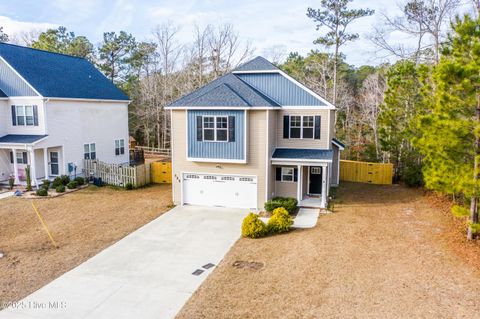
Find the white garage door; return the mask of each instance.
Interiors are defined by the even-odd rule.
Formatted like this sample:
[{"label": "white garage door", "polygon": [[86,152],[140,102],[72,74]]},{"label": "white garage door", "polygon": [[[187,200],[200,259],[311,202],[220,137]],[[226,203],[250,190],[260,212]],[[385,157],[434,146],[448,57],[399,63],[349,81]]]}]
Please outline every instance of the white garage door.
[{"label": "white garage door", "polygon": [[205,206],[218,206],[238,208],[256,208],[257,204],[257,178],[248,176],[223,175],[207,174],[197,174],[185,173],[183,176],[183,200],[184,204],[200,205]]}]

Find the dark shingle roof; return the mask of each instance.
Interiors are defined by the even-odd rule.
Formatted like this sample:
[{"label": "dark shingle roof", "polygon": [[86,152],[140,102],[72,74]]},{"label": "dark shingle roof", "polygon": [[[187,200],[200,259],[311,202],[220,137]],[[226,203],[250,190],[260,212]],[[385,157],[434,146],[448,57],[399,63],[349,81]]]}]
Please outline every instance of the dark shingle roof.
[{"label": "dark shingle roof", "polygon": [[229,73],[209,83],[195,91],[171,103],[169,106],[236,106],[240,107],[247,106],[278,106],[278,104],[260,92],[237,77],[236,75]]},{"label": "dark shingle roof", "polygon": [[333,156],[333,151],[324,149],[293,149],[277,148],[271,158],[278,159],[298,159],[319,160],[332,160]]},{"label": "dark shingle roof", "polygon": [[264,58],[260,56],[257,56],[257,57],[243,64],[236,68],[233,72],[238,71],[253,71],[278,70],[278,68],[274,65]]},{"label": "dark shingle roof", "polygon": [[14,45],[4,43],[0,43],[0,56],[4,58],[20,75],[44,97],[77,98],[85,99],[128,100],[129,98],[121,91],[86,59],[55,53]]},{"label": "dark shingle roof", "polygon": [[339,145],[343,147],[344,148],[346,147],[345,144],[338,140],[339,139],[334,138],[333,137],[332,142],[334,142]]},{"label": "dark shingle roof", "polygon": [[0,88],[0,98],[3,97],[7,97],[7,96]]},{"label": "dark shingle roof", "polygon": [[30,144],[35,142],[48,136],[49,135],[24,135],[11,134],[0,137],[0,143],[9,143],[26,144]]}]

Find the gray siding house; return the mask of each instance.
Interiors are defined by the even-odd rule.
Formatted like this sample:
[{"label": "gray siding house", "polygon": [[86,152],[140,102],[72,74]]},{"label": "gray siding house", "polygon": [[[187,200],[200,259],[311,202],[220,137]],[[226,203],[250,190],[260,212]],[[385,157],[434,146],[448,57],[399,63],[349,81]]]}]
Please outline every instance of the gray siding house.
[{"label": "gray siding house", "polygon": [[296,197],[305,206],[326,207],[329,188],[339,184],[339,164],[340,152],[345,146],[335,138],[335,106],[291,77],[262,57],[257,57],[234,70],[170,104],[167,108],[171,111],[172,133],[173,193],[174,203],[180,205],[186,204],[261,209],[265,201],[277,196]]}]

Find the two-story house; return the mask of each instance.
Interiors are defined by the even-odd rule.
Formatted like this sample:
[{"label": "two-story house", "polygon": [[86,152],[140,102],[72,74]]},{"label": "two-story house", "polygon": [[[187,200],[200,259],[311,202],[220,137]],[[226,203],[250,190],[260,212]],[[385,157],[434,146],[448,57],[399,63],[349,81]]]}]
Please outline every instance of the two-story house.
[{"label": "two-story house", "polygon": [[170,104],[168,108],[171,112],[172,159],[173,171],[173,203],[263,209],[264,202],[276,196],[295,197],[303,204],[310,206],[325,207],[330,186],[339,184],[339,153],[345,146],[335,138],[335,107],[323,98],[294,79],[262,57],[257,57],[234,70]]},{"label": "two-story house", "polygon": [[32,181],[37,184],[40,179],[50,179],[62,174],[71,175],[82,175],[83,159],[98,159],[110,163],[129,163],[128,137],[128,109],[129,99],[87,60],[81,58],[38,50],[4,43],[0,43],[0,182],[8,180],[9,176],[14,176],[17,184],[25,181],[25,167],[30,164]]}]

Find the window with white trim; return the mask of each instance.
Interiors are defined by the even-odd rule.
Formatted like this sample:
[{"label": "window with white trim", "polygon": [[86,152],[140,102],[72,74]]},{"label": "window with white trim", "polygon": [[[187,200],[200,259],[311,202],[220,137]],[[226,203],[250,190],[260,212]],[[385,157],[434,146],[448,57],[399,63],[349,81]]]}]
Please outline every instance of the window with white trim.
[{"label": "window with white trim", "polygon": [[87,143],[89,144],[84,144],[84,159],[96,160],[96,147],[95,143]]},{"label": "window with white trim", "polygon": [[16,105],[15,108],[16,121],[16,125],[23,126],[34,126],[34,115],[33,106],[28,106]]},{"label": "window with white trim", "polygon": [[294,180],[294,168],[288,167],[282,167],[281,172],[281,179],[282,183],[284,181],[293,182]]},{"label": "window with white trim", "polygon": [[302,116],[290,116],[290,138],[301,138]]},{"label": "window with white trim", "polygon": [[203,141],[207,141],[228,142],[228,116],[203,116]]},{"label": "window with white trim", "polygon": [[314,116],[303,116],[302,119],[302,138],[314,138]]},{"label": "window with white trim", "polygon": [[19,151],[15,152],[15,160],[14,157],[13,152],[10,152],[10,163],[14,164],[14,159],[17,163],[18,164],[28,164],[28,159],[27,152],[26,152]]},{"label": "window with white trim", "polygon": [[119,140],[115,140],[115,155],[121,155],[125,154],[125,140],[123,139],[117,139]]}]

